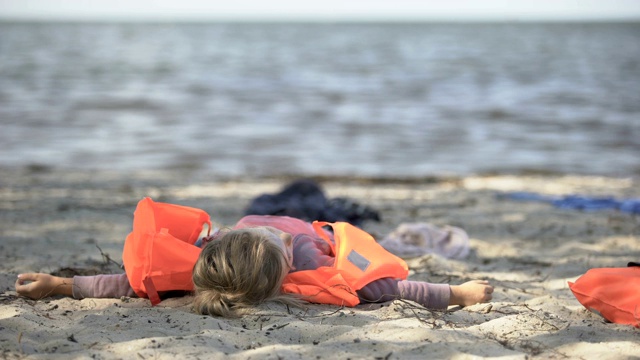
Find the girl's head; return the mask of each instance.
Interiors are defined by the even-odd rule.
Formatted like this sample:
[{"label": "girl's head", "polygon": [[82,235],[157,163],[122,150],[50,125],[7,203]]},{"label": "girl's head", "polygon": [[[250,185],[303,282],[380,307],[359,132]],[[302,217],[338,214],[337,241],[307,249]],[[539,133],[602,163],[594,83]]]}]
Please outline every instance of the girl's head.
[{"label": "girl's head", "polygon": [[242,314],[243,310],[269,300],[276,300],[297,306],[297,301],[290,296],[281,295],[280,288],[284,278],[291,268],[292,254],[292,236],[269,226],[228,231],[219,238],[208,243],[202,251],[194,267],[193,276],[195,291],[194,309],[197,313],[231,317]]}]

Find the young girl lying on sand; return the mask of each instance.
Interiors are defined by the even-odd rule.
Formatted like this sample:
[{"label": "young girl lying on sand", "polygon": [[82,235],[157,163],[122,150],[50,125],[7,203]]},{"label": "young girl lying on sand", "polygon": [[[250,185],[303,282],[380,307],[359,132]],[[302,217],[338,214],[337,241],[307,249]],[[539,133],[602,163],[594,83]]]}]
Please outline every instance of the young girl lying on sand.
[{"label": "young girl lying on sand", "polygon": [[[289,217],[251,215],[241,219],[232,230],[219,232],[211,236],[200,239],[202,249],[193,268],[192,279],[195,292],[194,309],[197,313],[228,317],[240,316],[251,307],[267,301],[276,301],[295,306],[302,306],[303,300],[320,303],[336,303],[323,301],[313,290],[306,290],[299,282],[299,275],[314,274],[314,270],[332,269],[336,261],[336,244],[333,234],[327,231],[321,236],[310,223]],[[493,287],[486,281],[476,280],[457,285],[440,284],[403,280],[381,270],[373,279],[365,278],[365,283],[347,291],[354,295],[356,303],[384,302],[396,299],[412,300],[430,309],[445,309],[450,305],[467,306],[492,300]],[[18,275],[15,287],[18,294],[35,300],[56,295],[70,296],[77,299],[88,298],[119,298],[123,296],[137,297],[126,274],[86,276],[63,278],[41,273],[26,273]],[[356,256],[351,252],[348,260],[368,266],[366,259]],[[400,259],[391,259],[404,265],[406,278],[406,264]]]}]

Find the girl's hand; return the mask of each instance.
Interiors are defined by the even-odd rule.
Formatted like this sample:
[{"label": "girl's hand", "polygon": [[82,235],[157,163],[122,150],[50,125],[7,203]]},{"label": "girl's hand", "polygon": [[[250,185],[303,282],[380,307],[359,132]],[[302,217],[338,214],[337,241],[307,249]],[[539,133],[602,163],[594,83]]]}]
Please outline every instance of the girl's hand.
[{"label": "girl's hand", "polygon": [[451,294],[449,305],[470,306],[479,303],[489,302],[492,298],[492,294],[494,290],[493,286],[491,286],[487,280],[473,280],[459,285],[454,285],[450,286]]},{"label": "girl's hand", "polygon": [[41,273],[27,273],[25,274],[19,274],[15,286],[16,291],[19,295],[27,297],[35,300],[57,295],[72,296],[73,279],[67,278],[63,278]]}]

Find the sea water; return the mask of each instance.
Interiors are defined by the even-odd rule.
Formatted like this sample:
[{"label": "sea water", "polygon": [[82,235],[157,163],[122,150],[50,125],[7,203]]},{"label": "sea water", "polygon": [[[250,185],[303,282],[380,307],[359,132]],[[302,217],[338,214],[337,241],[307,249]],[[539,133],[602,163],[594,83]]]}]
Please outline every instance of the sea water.
[{"label": "sea water", "polygon": [[38,166],[126,171],[144,169],[206,170],[222,176],[313,175],[408,177],[532,171],[623,176],[640,176],[640,23],[518,23],[476,24],[214,23],[208,24],[0,23],[0,166]]}]

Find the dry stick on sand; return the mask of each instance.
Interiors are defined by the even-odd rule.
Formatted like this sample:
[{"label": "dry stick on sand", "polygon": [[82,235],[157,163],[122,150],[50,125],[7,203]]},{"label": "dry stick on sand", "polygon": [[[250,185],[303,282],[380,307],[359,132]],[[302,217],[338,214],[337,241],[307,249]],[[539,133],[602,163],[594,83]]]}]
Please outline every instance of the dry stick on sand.
[{"label": "dry stick on sand", "polygon": [[105,262],[106,266],[107,265],[110,263],[112,263],[116,265],[120,268],[123,268],[123,265],[117,262],[111,258],[109,254],[104,253],[103,251],[97,243],[95,245],[98,249]]}]

